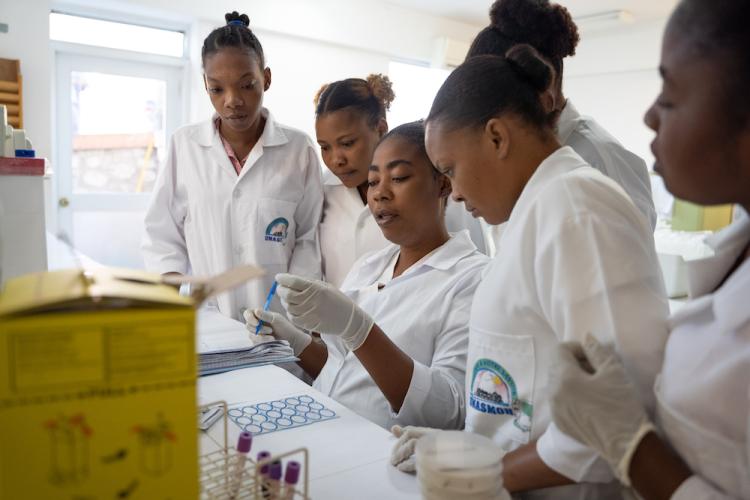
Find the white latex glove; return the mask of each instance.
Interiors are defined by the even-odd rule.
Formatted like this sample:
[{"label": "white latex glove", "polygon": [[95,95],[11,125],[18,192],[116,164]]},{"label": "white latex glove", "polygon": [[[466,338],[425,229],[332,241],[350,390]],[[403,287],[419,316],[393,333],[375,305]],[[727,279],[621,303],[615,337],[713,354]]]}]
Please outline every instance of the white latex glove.
[{"label": "white latex glove", "polygon": [[312,339],[311,335],[307,334],[296,327],[287,319],[283,315],[270,311],[264,311],[261,309],[256,309],[252,311],[247,310],[243,313],[246,323],[246,327],[250,333],[251,341],[255,336],[255,331],[260,320],[262,324],[259,336],[273,335],[276,339],[286,340],[292,348],[295,356],[297,356],[311,343]]},{"label": "white latex glove", "polygon": [[590,333],[582,345],[575,343],[558,346],[555,360],[550,368],[551,412],[556,425],[565,433],[597,451],[609,464],[622,483],[629,487],[630,483],[628,474],[632,457],[642,438],[654,428],[640,402],[635,388],[628,378],[621,361],[612,346],[600,344]]},{"label": "white latex glove", "polygon": [[359,348],[365,341],[374,323],[373,319],[348,297],[335,287],[322,281],[312,280],[288,274],[278,274],[275,278],[278,284],[277,292],[291,320],[295,325],[310,331],[334,335],[339,335],[347,347],[353,351]]},{"label": "white latex glove", "polygon": [[400,472],[416,472],[416,462],[415,449],[418,439],[429,433],[440,431],[434,428],[411,426],[403,427],[395,424],[391,429],[392,434],[398,439],[392,450],[391,457],[391,464],[397,468]]}]

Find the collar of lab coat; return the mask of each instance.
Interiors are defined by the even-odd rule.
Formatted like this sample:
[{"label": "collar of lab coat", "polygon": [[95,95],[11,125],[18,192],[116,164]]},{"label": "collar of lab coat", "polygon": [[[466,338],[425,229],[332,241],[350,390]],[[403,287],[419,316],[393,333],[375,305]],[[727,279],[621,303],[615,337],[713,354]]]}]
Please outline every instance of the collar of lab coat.
[{"label": "collar of lab coat", "polygon": [[[263,132],[259,140],[263,147],[269,147],[282,145],[288,142],[288,138],[282,129],[281,129],[268,109],[264,107],[261,111],[261,114],[266,120]],[[193,135],[193,139],[200,145],[206,147],[211,147],[220,141],[219,135],[214,123],[218,116],[215,112],[211,119],[205,122],[198,127]]]},{"label": "collar of lab coat", "polygon": [[557,124],[557,136],[561,143],[566,143],[568,138],[577,126],[577,122],[582,118],[578,111],[572,103],[570,99],[568,99],[562,111]]},{"label": "collar of lab coat", "polygon": [[343,186],[342,181],[326,167],[323,173],[323,184],[330,186]]},{"label": "collar of lab coat", "polygon": [[549,182],[568,172],[589,165],[569,146],[562,146],[541,162],[525,186],[510,215],[509,220],[513,220],[514,214],[525,212],[527,205],[536,201],[536,193],[541,189]]},{"label": "collar of lab coat", "polygon": [[721,286],[716,289],[750,242],[750,219],[745,215],[728,227],[706,238],[705,243],[715,251],[713,256],[686,262],[687,272],[688,288],[691,301],[673,315],[670,321],[673,325],[682,321],[685,316],[693,315],[696,311],[711,307],[715,322],[725,331],[733,330],[748,320],[747,299],[750,288],[750,260],[745,260]]},{"label": "collar of lab coat", "polygon": [[[440,270],[448,270],[455,266],[460,260],[470,255],[477,250],[469,235],[468,230],[463,230],[457,233],[452,234],[449,240],[430,254],[424,259],[413,266],[398,278],[416,273],[420,269],[427,267]],[[357,274],[350,283],[352,289],[367,287],[374,283],[383,272],[395,253],[399,252],[399,246],[393,244],[364,258],[357,270]]]}]

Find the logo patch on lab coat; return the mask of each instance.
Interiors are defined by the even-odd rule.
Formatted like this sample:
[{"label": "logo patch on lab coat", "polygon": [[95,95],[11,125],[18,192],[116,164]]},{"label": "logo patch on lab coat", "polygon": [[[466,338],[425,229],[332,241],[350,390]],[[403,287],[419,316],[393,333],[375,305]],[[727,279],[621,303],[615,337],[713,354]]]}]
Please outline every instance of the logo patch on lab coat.
[{"label": "logo patch on lab coat", "polygon": [[278,242],[284,244],[286,240],[288,231],[289,223],[287,219],[282,217],[280,217],[273,220],[267,227],[265,233],[265,240],[268,241]]},{"label": "logo patch on lab coat", "polygon": [[490,359],[482,358],[477,360],[472,371],[472,377],[469,402],[470,406],[480,412],[489,414],[513,416],[515,426],[526,433],[530,430],[531,417],[533,412],[533,405],[518,398],[516,385],[514,379],[502,366]]}]

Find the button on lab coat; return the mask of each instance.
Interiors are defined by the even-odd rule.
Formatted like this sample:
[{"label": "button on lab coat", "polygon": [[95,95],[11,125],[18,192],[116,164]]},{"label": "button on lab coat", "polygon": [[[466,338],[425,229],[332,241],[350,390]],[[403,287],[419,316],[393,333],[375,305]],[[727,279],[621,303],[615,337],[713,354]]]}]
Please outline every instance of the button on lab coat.
[{"label": "button on lab coat", "polygon": [[[356,188],[348,188],[327,168],[323,176],[325,197],[322,222],[320,224],[320,240],[323,274],[326,281],[340,287],[355,262],[366,253],[377,251],[390,245],[371,213],[368,206],[364,204]],[[465,210],[463,205],[449,200],[446,212],[446,226],[449,232],[458,232],[468,228],[472,240],[480,252],[487,253],[484,233],[480,221],[474,218]]]},{"label": "button on lab coat", "polygon": [[375,319],[376,323],[397,346],[414,360],[414,371],[404,402],[398,413],[394,413],[385,397],[354,354],[347,349],[337,336],[321,335],[328,348],[328,360],[313,386],[366,418],[388,429],[392,424],[427,426],[441,428],[460,428],[464,419],[464,391],[463,387],[468,337],[468,324],[471,302],[482,271],[489,259],[477,251],[467,233],[463,231],[454,235],[438,249],[378,290],[378,280],[400,248],[392,244],[380,251],[365,256],[357,262],[342,286],[342,290]]},{"label": "button on lab coat", "polygon": [[688,262],[688,278],[692,301],[675,313],[670,319],[671,332],[666,347],[663,369],[655,390],[657,397],[657,424],[662,434],[695,474],[673,494],[673,500],[750,498],[750,452],[748,436],[750,419],[750,260],[745,260],[726,281],[717,288],[750,242],[750,219],[743,217],[728,228],[707,238],[706,242],[716,251],[713,257]]},{"label": "button on lab coat", "polygon": [[147,269],[160,273],[175,272],[183,274],[214,275],[241,264],[261,265],[267,272],[266,276],[217,297],[219,311],[240,321],[243,309],[262,307],[275,273],[287,272],[318,278],[320,271],[320,256],[317,238],[317,227],[322,209],[322,189],[319,164],[315,150],[309,138],[301,132],[280,124],[264,109],[266,123],[262,135],[251,151],[239,175],[231,164],[214,125],[215,117],[202,123],[181,127],[172,137],[167,161],[159,176],[145,220],[145,234],[142,249]]},{"label": "button on lab coat", "polygon": [[[541,437],[536,447],[545,464],[576,481],[610,482],[614,476],[594,452],[550,426],[547,377],[557,342],[582,340],[588,331],[609,344],[614,340],[630,374],[639,387],[647,408],[654,409],[652,386],[660,367],[667,333],[668,306],[650,226],[618,184],[590,167],[569,147],[562,147],[542,162],[522,192],[505,227],[502,243],[477,290],[472,310],[466,385],[467,408],[466,429],[490,437],[508,451]],[[555,498],[581,498],[586,486],[570,486],[548,492]]]}]

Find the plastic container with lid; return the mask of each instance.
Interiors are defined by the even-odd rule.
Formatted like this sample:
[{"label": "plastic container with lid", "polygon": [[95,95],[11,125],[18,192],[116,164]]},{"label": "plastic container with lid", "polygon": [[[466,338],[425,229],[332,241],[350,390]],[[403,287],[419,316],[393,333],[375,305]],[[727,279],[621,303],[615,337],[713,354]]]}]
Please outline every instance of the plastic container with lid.
[{"label": "plastic container with lid", "polygon": [[486,437],[460,431],[444,431],[427,434],[417,442],[416,451],[417,474],[423,498],[430,500],[472,500],[476,499],[501,500],[509,500],[510,496],[502,485],[502,464],[503,450]]}]

